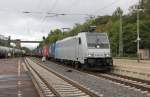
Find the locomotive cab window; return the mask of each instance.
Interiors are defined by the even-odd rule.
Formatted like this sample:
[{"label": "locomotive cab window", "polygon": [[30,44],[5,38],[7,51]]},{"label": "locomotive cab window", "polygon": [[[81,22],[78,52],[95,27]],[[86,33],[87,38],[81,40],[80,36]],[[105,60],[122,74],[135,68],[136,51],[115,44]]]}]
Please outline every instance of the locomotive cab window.
[{"label": "locomotive cab window", "polygon": [[86,35],[88,48],[93,49],[105,49],[109,48],[109,42],[107,38],[107,35],[104,33],[87,33]]},{"label": "locomotive cab window", "polygon": [[81,38],[79,36],[79,46],[81,43]]}]

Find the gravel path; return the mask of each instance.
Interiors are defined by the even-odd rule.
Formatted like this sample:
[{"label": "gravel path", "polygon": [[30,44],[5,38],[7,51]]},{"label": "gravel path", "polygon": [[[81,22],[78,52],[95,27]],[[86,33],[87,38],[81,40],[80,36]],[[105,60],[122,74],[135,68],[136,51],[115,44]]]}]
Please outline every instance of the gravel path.
[{"label": "gravel path", "polygon": [[68,72],[66,71],[71,69],[70,68],[55,64],[55,63],[48,61],[47,60],[44,64],[48,66],[50,68],[58,72],[59,73],[63,74],[63,75],[68,77],[73,80],[76,81],[81,84],[88,88],[89,88],[100,94],[104,97],[150,97],[148,94],[148,93],[143,92],[137,89],[129,87],[119,84],[113,82],[105,79],[101,78],[88,74],[75,70],[71,71],[73,72]]}]

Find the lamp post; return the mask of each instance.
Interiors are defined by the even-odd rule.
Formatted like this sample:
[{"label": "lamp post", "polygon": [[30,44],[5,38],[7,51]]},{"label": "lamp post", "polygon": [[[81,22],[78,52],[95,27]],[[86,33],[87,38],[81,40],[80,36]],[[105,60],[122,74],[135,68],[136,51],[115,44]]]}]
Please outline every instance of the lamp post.
[{"label": "lamp post", "polygon": [[138,62],[140,62],[140,49],[139,51],[140,47],[140,39],[141,41],[140,36],[140,27],[139,29],[140,25],[140,19],[139,21],[140,13],[138,12],[145,10],[143,9],[139,9],[135,10],[137,11],[137,52]]},{"label": "lamp post", "polygon": [[140,62],[140,54],[139,49],[140,41],[139,32],[140,34],[139,25],[139,21],[140,23],[139,18],[139,11],[141,10],[137,9],[137,52],[138,62]]}]

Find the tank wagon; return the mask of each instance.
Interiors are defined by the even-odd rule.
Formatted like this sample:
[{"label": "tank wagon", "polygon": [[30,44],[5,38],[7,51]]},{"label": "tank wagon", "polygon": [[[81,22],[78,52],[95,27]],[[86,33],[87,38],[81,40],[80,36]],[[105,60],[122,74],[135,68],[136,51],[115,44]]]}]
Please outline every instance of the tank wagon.
[{"label": "tank wagon", "polygon": [[57,43],[52,43],[48,45],[48,56],[47,56],[43,54],[44,56],[55,59],[56,60],[61,62],[68,63],[71,65],[73,65],[77,68],[84,68],[96,70],[109,70],[112,68],[113,64],[111,53],[110,45],[107,33],[103,33],[91,32],[93,33],[87,32],[82,32],[75,36],[66,38],[58,41],[55,42]]},{"label": "tank wagon", "polygon": [[12,55],[17,56],[19,56],[25,54],[25,51],[23,50],[18,49],[14,48],[7,47],[1,46],[0,47],[0,58],[9,57],[14,56]]}]

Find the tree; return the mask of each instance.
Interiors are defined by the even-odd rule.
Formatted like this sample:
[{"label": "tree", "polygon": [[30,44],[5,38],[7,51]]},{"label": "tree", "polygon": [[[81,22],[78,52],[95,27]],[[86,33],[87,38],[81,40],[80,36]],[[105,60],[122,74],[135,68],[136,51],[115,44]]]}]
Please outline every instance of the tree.
[{"label": "tree", "polygon": [[123,15],[123,10],[119,7],[118,7],[113,14],[113,16],[117,16],[118,18],[118,16]]}]

